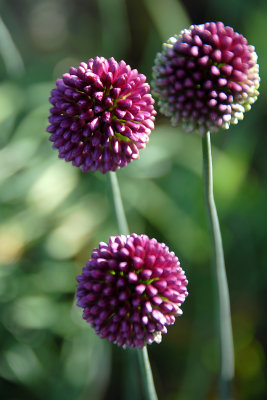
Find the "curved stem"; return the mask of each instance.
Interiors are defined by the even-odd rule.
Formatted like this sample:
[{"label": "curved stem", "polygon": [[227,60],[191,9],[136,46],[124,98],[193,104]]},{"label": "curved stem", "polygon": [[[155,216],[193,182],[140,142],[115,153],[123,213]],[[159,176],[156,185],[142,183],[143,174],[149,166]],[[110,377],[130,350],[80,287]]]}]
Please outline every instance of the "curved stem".
[{"label": "curved stem", "polygon": [[232,399],[232,382],[234,375],[234,356],[232,330],[229,292],[225,267],[223,247],[219,223],[216,207],[213,194],[213,183],[212,160],[211,151],[210,134],[208,131],[203,137],[202,141],[203,161],[203,165],[204,185],[206,205],[208,214],[211,238],[212,239],[213,257],[214,271],[216,283],[216,299],[219,335],[220,341],[220,364],[221,368],[220,381],[220,386],[221,400],[228,400]]},{"label": "curved stem", "polygon": [[[114,204],[118,226],[120,233],[125,235],[129,235],[129,229],[124,209],[122,200],[118,181],[117,176],[115,172],[110,172],[109,174],[111,185]],[[150,364],[147,350],[146,346],[141,350],[138,349],[138,357],[142,374],[143,382],[147,400],[158,400],[154,384],[153,376]]]}]

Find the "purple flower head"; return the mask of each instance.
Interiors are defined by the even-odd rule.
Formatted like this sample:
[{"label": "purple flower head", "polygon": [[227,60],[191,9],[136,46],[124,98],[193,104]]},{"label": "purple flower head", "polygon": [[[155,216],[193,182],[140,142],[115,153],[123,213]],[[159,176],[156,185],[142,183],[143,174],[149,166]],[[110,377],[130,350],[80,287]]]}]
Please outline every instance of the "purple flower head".
[{"label": "purple flower head", "polygon": [[83,318],[89,322],[99,336],[124,348],[129,347],[143,348],[147,343],[161,342],[161,334],[167,332],[166,326],[173,324],[176,317],[182,314],[180,306],[184,301],[188,293],[186,287],[188,282],[177,258],[174,253],[169,251],[168,247],[162,243],[158,243],[156,239],[150,239],[145,235],[132,234],[127,236],[110,237],[108,244],[100,242],[98,248],[93,250],[91,257],[87,262],[81,275],[77,277],[78,284],[77,289],[77,305],[83,308]]},{"label": "purple flower head", "polygon": [[51,91],[51,96],[49,100],[53,106],[50,110],[49,120],[50,124],[47,128],[54,148],[58,149],[59,157],[72,162],[73,166],[81,167],[83,172],[99,170],[104,173],[108,171],[113,171],[126,165],[134,159],[139,158],[139,150],[145,147],[149,139],[149,135],[154,127],[155,111],[153,106],[154,101],[149,92],[150,88],[144,75],[139,74],[137,70],[133,69],[123,61],[117,62],[112,58],[107,60],[101,56],[94,59],[89,59],[88,63],[82,62],[78,68],[71,67],[68,73],[63,74],[62,78],[56,81],[56,88]]},{"label": "purple flower head", "polygon": [[179,123],[188,133],[195,130],[202,134],[208,131],[215,132],[220,128],[227,129],[231,123],[236,124],[239,119],[243,119],[243,113],[250,109],[252,103],[256,101],[258,94],[259,80],[259,69],[257,63],[257,56],[253,46],[248,45],[246,40],[243,36],[221,22],[194,25],[169,39],[163,46],[162,52],[157,54],[153,71],[153,80],[152,84],[153,94],[159,98],[160,111],[171,119],[172,124],[176,127]]}]

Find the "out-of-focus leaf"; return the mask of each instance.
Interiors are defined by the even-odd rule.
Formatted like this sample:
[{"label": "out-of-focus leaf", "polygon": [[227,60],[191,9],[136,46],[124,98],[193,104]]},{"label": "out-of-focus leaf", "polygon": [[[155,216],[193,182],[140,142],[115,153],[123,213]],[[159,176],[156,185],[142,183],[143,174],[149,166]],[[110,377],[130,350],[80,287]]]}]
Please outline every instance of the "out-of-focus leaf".
[{"label": "out-of-focus leaf", "polygon": [[1,266],[16,262],[22,255],[25,244],[25,237],[22,226],[21,227],[17,220],[8,221],[2,225],[0,222],[0,266]]},{"label": "out-of-focus leaf", "polygon": [[131,181],[123,182],[124,189],[123,194],[129,203],[134,207],[153,225],[168,239],[168,243],[174,247],[177,246],[180,250],[188,259],[200,261],[207,258],[207,249],[204,245],[207,241],[207,233],[202,227],[197,225],[193,219],[181,209],[175,201],[155,183],[150,180],[137,181],[133,179]]},{"label": "out-of-focus leaf", "polygon": [[30,346],[22,344],[17,344],[9,349],[3,354],[10,368],[13,372],[16,378],[24,384],[28,385],[34,382],[39,379],[42,374],[42,367],[39,362],[36,356]]},{"label": "out-of-focus leaf", "polygon": [[22,58],[16,46],[8,29],[0,16],[0,52],[2,56],[5,63],[7,72],[10,77],[16,77],[21,76],[24,72],[24,66]]},{"label": "out-of-focus leaf", "polygon": [[0,182],[12,175],[29,163],[38,147],[45,136],[45,129],[48,112],[48,104],[37,108],[28,114],[22,121],[15,132],[9,144],[0,151]]},{"label": "out-of-focus leaf", "polygon": [[[24,104],[25,96],[23,90],[18,86],[10,81],[6,81],[1,83],[0,88],[0,107],[1,111],[0,116],[0,123],[1,123],[11,117],[16,115],[21,109]],[[2,137],[3,132],[1,132]]]},{"label": "out-of-focus leaf", "polygon": [[40,329],[49,327],[54,324],[58,317],[58,309],[52,299],[48,297],[42,296],[30,296],[26,297],[22,297],[12,305],[11,316],[17,325],[23,328],[28,329]]},{"label": "out-of-focus leaf", "polygon": [[16,118],[18,114],[21,110],[23,106],[25,100],[25,96],[22,89],[13,83],[9,81],[4,81],[0,86],[0,144],[0,148],[5,145],[14,127]]},{"label": "out-of-focus leaf", "polygon": [[[201,142],[201,138],[199,135],[187,134],[178,128],[174,128],[167,124],[163,124],[155,128],[150,137],[150,140],[145,150],[140,150],[140,159],[128,165],[126,171],[122,170],[120,174],[134,176],[140,178],[155,178],[164,176],[170,171],[174,164],[187,168],[199,176],[202,174]],[[185,149],[190,149],[190,151],[185,151]]]},{"label": "out-of-focus leaf", "polygon": [[[229,208],[231,199],[235,197],[239,190],[246,177],[247,172],[248,168],[248,164],[243,162],[243,160],[238,157],[238,153],[235,157],[231,157],[225,153],[221,152],[217,155],[214,165],[214,185],[216,192],[221,198],[221,202],[227,202]],[[231,176],[231,179],[228,177]]]},{"label": "out-of-focus leaf", "polygon": [[129,43],[129,36],[128,19],[126,7],[125,0],[112,0],[112,3],[108,0],[97,0],[98,5],[99,9],[102,26],[101,39],[102,54],[108,57],[113,57],[119,60],[124,57],[125,51]]},{"label": "out-of-focus leaf", "polygon": [[72,263],[64,262],[59,262],[47,261],[41,265],[33,276],[33,280],[35,287],[39,290],[44,293],[52,293],[56,294],[65,293],[73,293],[74,288],[76,283],[74,267]]},{"label": "out-of-focus leaf", "polygon": [[[0,271],[0,302],[6,304],[10,302],[18,295],[19,289],[19,283],[18,279],[13,279],[15,267],[10,266],[6,268],[1,266]],[[4,319],[3,313],[1,316],[1,320]]]},{"label": "out-of-focus leaf", "polygon": [[49,82],[40,82],[33,84],[28,87],[25,94],[27,97],[28,102],[26,106],[32,109],[46,104],[47,108],[52,106],[48,101],[48,100],[50,96],[50,91],[55,87],[55,83]]},{"label": "out-of-focus leaf", "polygon": [[50,212],[56,208],[74,189],[78,182],[78,168],[66,168],[65,163],[60,160],[50,164],[40,175],[29,191],[26,200],[30,207],[34,208],[41,214],[45,214]]},{"label": "out-of-focus leaf", "polygon": [[89,326],[85,326],[85,328],[79,332],[72,341],[66,341],[64,347],[62,355],[64,359],[64,375],[73,385],[78,387],[87,385],[90,389],[90,396],[95,399],[101,398],[101,394],[104,392],[110,372],[111,353],[109,344],[98,338]]},{"label": "out-of-focus leaf", "polygon": [[258,7],[254,7],[249,17],[245,26],[249,43],[255,46],[255,50],[259,58],[258,60],[259,66],[259,72],[261,77],[260,90],[260,96],[264,98],[266,103],[267,89],[267,71],[265,67],[267,64],[267,43],[265,39],[266,28],[267,24],[267,8],[265,3],[264,11]]},{"label": "out-of-focus leaf", "polygon": [[171,36],[175,34],[179,34],[182,29],[189,27],[190,23],[189,18],[184,8],[180,2],[175,0],[163,0],[165,1],[157,0],[144,0],[152,19],[158,30],[163,41],[165,41]]},{"label": "out-of-focus leaf", "polygon": [[101,197],[92,195],[86,197],[83,201],[76,204],[74,208],[68,210],[68,215],[66,215],[58,227],[51,232],[46,241],[46,249],[51,256],[57,259],[66,259],[75,255],[84,245],[94,233],[94,229],[101,224],[105,217],[105,203]]}]

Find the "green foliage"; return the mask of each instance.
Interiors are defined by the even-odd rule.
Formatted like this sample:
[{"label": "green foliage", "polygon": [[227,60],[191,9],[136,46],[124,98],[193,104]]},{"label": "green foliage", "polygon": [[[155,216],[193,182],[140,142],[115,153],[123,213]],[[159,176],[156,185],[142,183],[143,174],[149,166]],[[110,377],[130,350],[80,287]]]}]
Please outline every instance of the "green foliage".
[{"label": "green foliage", "polygon": [[[97,337],[82,319],[74,300],[75,279],[95,245],[118,232],[106,187],[106,177],[99,173],[82,174],[78,169],[58,159],[45,131],[49,107],[48,98],[55,81],[70,65],[97,55],[122,59],[150,77],[155,54],[169,35],[187,26],[194,15],[194,1],[185,9],[179,1],[110,1],[106,0],[42,2],[20,0],[1,2],[1,34],[0,135],[0,336],[1,340],[0,389],[3,399],[37,400],[127,399],[139,399],[134,372],[127,375],[125,353]],[[202,188],[201,138],[170,127],[169,122],[158,114],[156,126],[146,150],[141,151],[139,159],[117,173],[131,231],[147,234],[165,242],[178,256],[190,282],[188,299],[183,307],[184,314],[168,332],[161,345],[152,345],[149,349],[159,398],[169,400],[214,399],[217,356],[214,335],[212,282],[210,276],[209,241]],[[234,337],[236,348],[236,373],[235,390],[237,399],[261,399],[267,396],[264,375],[266,368],[266,324],[263,303],[266,286],[266,221],[263,216],[266,205],[266,140],[264,120],[266,98],[263,81],[260,98],[242,122],[228,132],[220,132],[212,137],[214,166],[215,196],[221,224],[232,305]],[[200,21],[221,19],[246,35],[259,54],[260,72],[266,76],[266,26],[262,9],[266,5],[257,1],[257,9],[248,0],[242,2],[242,13],[232,14],[232,2],[219,2],[205,1]]]}]

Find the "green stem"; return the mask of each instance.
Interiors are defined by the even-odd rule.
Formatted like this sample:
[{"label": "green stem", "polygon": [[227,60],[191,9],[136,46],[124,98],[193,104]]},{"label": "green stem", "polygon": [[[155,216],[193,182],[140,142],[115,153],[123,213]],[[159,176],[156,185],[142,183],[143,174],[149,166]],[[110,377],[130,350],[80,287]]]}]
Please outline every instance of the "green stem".
[{"label": "green stem", "polygon": [[[122,200],[118,181],[117,176],[115,172],[110,172],[109,174],[111,185],[116,216],[119,230],[121,234],[128,235],[129,233],[129,229],[124,209]],[[138,357],[142,374],[143,381],[146,394],[146,400],[157,400],[157,396],[154,384],[153,376],[150,364],[147,350],[146,346],[141,350],[138,349]]]},{"label": "green stem", "polygon": [[208,214],[213,251],[214,265],[214,271],[216,283],[216,298],[218,325],[220,344],[220,365],[221,369],[220,380],[220,400],[228,400],[232,399],[232,383],[234,375],[234,356],[230,305],[229,292],[225,267],[223,247],[219,223],[216,207],[213,194],[213,183],[212,160],[211,151],[210,134],[208,131],[203,137],[202,141],[203,161],[203,165],[204,185],[206,205]]},{"label": "green stem", "polygon": [[128,235],[129,233],[129,229],[124,209],[121,196],[119,185],[116,173],[114,172],[109,172],[109,174],[111,185],[114,204],[115,211],[118,225],[119,231],[121,234]]},{"label": "green stem", "polygon": [[142,350],[138,350],[138,356],[143,379],[146,392],[146,399],[149,400],[158,400],[154,384],[152,372],[149,360],[147,349],[146,345]]}]

